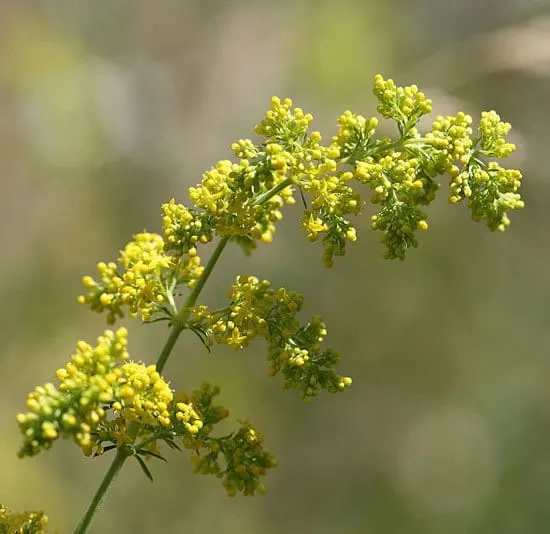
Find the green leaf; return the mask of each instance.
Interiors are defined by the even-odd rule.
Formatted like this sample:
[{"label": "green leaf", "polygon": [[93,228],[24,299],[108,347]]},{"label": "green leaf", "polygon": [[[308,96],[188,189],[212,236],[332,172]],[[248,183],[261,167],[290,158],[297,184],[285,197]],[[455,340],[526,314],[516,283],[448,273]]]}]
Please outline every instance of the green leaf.
[{"label": "green leaf", "polygon": [[170,438],[164,438],[163,441],[171,448],[179,451],[183,450]]},{"label": "green leaf", "polygon": [[153,477],[150,471],[146,465],[145,462],[142,457],[136,454],[134,457],[135,457],[138,463],[147,477],[152,483],[153,481]]},{"label": "green leaf", "polygon": [[147,449],[137,449],[135,454],[138,454],[146,456],[152,456],[159,459],[164,460],[162,461],[167,462],[167,460],[161,455],[153,452]]}]

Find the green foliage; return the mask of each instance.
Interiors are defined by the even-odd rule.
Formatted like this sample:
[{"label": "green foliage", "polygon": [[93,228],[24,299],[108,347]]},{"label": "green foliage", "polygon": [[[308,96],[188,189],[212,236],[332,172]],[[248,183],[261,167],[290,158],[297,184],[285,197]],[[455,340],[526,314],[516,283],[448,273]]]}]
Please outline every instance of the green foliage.
[{"label": "green foliage", "polygon": [[[28,413],[17,416],[24,440],[19,456],[33,456],[62,437],[74,440],[87,456],[116,451],[113,466],[121,465],[129,457],[134,456],[148,478],[154,478],[144,458],[163,459],[159,445],[191,451],[195,472],[220,477],[228,495],[263,493],[261,478],[277,462],[264,448],[262,434],[247,422],[225,436],[214,435],[215,426],[230,413],[212,402],[221,390],[205,383],[190,395],[176,395],[161,373],[182,330],[194,331],[210,351],[216,342],[244,350],[255,337],[265,338],[268,346],[268,375],[282,375],[282,387],[296,389],[305,401],[312,401],[322,390],[339,393],[351,385],[351,378],[337,374],[338,352],[320,347],[328,331],[319,315],[304,325],[297,319],[304,300],[298,293],[282,288],[274,291],[268,281],[241,274],[229,290],[227,306],[213,311],[197,300],[227,242],[234,241],[249,255],[259,242],[270,243],[285,204],[296,204],[296,193],[303,204],[301,225],[309,241],[322,241],[324,265],[330,267],[358,237],[351,218],[360,215],[365,205],[359,186],[367,186],[372,204],[380,208],[371,218],[371,228],[380,231],[387,259],[403,259],[410,248],[418,246],[417,232],[428,230],[426,207],[434,200],[443,174],[450,175],[450,203],[466,200],[475,221],[485,220],[490,229],[503,231],[510,223],[507,212],[524,207],[518,192],[521,172],[502,168],[495,159],[507,157],[516,147],[504,139],[511,128],[493,111],[483,112],[477,136],[473,136],[472,118],[461,112],[452,117],[437,117],[426,135],[417,130],[418,121],[431,111],[431,101],[415,86],[401,87],[377,74],[373,92],[379,102],[378,113],[397,124],[398,137],[376,137],[377,120],[346,111],[338,118],[338,130],[328,144],[322,144],[320,132],[309,130],[313,117],[287,100],[274,97],[263,121],[254,129],[260,140],[241,139],[231,145],[236,161],[222,160],[204,174],[201,183],[189,189],[190,208],[171,200],[162,206],[162,234],[140,232],[121,252],[116,262],[98,263],[99,278],[83,277],[86,292],[77,300],[105,314],[110,325],[126,314],[146,322],[167,321],[173,329],[155,365],[129,361],[126,329],[107,330],[94,348],[81,340],[66,367],[57,371],[58,385],[48,384],[36,388],[27,399]],[[221,239],[207,265],[202,265],[198,249],[216,238]],[[77,532],[85,532],[103,494],[95,497]],[[118,469],[109,470],[104,488],[111,483]]]}]

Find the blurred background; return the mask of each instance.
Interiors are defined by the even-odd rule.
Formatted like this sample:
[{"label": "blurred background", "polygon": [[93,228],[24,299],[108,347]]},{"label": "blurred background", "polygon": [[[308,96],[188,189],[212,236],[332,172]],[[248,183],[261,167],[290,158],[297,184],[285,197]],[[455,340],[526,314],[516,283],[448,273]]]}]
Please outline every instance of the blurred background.
[{"label": "blurred background", "polygon": [[[320,246],[308,243],[299,227],[300,209],[287,209],[274,241],[246,259],[238,249],[228,250],[204,295],[206,303],[218,303],[237,274],[249,273],[305,294],[304,321],[317,312],[328,322],[328,344],[342,351],[341,374],[353,376],[353,387],[341,396],[322,395],[313,405],[304,405],[295,392],[280,391],[278,380],[266,377],[265,348],[260,342],[244,353],[218,349],[209,355],[188,335],[181,339],[164,373],[175,388],[190,390],[206,379],[222,386],[221,402],[230,409],[232,420],[245,417],[264,431],[266,447],[279,457],[280,466],[268,475],[265,497],[227,499],[217,479],[192,475],[187,455],[168,452],[169,464],[152,463],[155,482],[150,485],[134,462],[126,464],[91,532],[235,533],[500,534],[550,532],[550,279],[548,151],[550,112],[550,3],[546,0],[470,0],[439,2],[427,0],[207,1],[1,1],[0,10],[0,223],[2,244],[0,267],[0,327],[2,374],[0,392],[0,501],[13,510],[45,509],[53,532],[70,533],[82,515],[112,458],[87,459],[70,443],[60,442],[50,451],[32,459],[16,460],[21,440],[14,416],[25,409],[26,394],[37,385],[53,379],[80,339],[92,341],[105,329],[105,319],[76,304],[82,274],[94,273],[97,260],[112,260],[135,232],[160,230],[160,204],[172,197],[187,203],[187,188],[199,182],[203,171],[230,155],[230,142],[252,135],[252,126],[260,121],[272,95],[288,96],[315,117],[314,127],[330,138],[338,115],[346,108],[368,116],[376,113],[370,85],[377,71],[403,85],[417,83],[434,101],[434,112],[454,114],[459,109],[478,117],[481,110],[493,108],[514,125],[512,139],[520,148],[506,164],[523,170],[525,209],[512,214],[512,227],[504,234],[491,234],[485,226],[473,223],[465,206],[448,206],[444,189],[429,214],[430,228],[404,263],[383,261],[382,248],[368,226],[368,212],[357,221],[359,240],[330,271],[322,267]],[[131,357],[153,363],[167,335],[165,325],[146,326],[130,321]]]}]

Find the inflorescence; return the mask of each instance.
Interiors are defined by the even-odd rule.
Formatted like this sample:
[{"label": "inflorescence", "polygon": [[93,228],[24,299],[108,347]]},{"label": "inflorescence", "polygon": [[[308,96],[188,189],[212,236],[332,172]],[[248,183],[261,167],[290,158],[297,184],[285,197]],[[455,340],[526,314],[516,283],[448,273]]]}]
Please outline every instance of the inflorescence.
[{"label": "inflorescence", "polygon": [[[98,263],[99,277],[84,276],[85,293],[78,300],[98,312],[106,312],[109,325],[126,314],[148,322],[164,320],[197,334],[209,350],[216,343],[243,349],[257,336],[267,340],[269,375],[282,375],[283,387],[297,389],[304,400],[311,401],[322,389],[333,393],[345,390],[351,383],[351,378],[337,374],[338,352],[320,347],[327,332],[320,316],[303,325],[296,319],[304,301],[298,293],[284,289],[273,290],[269,282],[241,274],[230,288],[228,306],[212,311],[193,297],[180,307],[178,300],[182,293],[200,291],[206,271],[198,254],[200,247],[218,238],[235,242],[249,255],[260,242],[269,243],[282,216],[282,208],[299,200],[304,206],[301,225],[309,241],[322,241],[324,264],[329,268],[358,236],[350,217],[360,215],[366,203],[356,186],[365,185],[378,212],[371,216],[371,228],[380,231],[386,258],[403,260],[409,248],[418,246],[417,232],[428,230],[426,207],[434,200],[443,174],[450,176],[450,204],[466,201],[475,221],[484,220],[491,230],[504,231],[510,223],[507,212],[524,207],[518,191],[522,176],[518,170],[502,168],[497,160],[509,156],[516,147],[505,140],[510,128],[494,111],[483,112],[477,133],[473,132],[471,117],[459,111],[455,116],[437,117],[426,134],[418,132],[418,121],[432,110],[431,101],[415,86],[399,87],[377,74],[373,85],[380,115],[396,124],[399,134],[395,138],[375,136],[379,121],[346,111],[338,118],[338,130],[328,144],[322,144],[320,132],[309,130],[313,117],[293,105],[291,100],[274,97],[264,119],[254,128],[259,140],[241,139],[231,145],[236,161],[222,160],[204,174],[201,183],[189,189],[191,208],[172,200],[162,205],[162,234],[140,232],[121,252],[116,262]],[[88,456],[123,447],[139,461],[147,475],[151,476],[141,457],[160,457],[159,442],[193,451],[195,471],[220,476],[228,494],[263,492],[259,477],[276,464],[274,457],[263,449],[263,436],[245,421],[237,431],[222,437],[213,437],[212,430],[229,412],[211,404],[220,389],[205,384],[190,396],[177,396],[154,366],[129,361],[126,329],[120,328],[115,332],[107,330],[94,347],[81,341],[69,364],[57,371],[58,385],[49,383],[35,389],[27,399],[28,412],[17,417],[25,441],[19,455],[32,457],[61,437],[73,439]]]},{"label": "inflorescence", "polygon": [[0,504],[0,534],[45,534],[48,518],[43,511],[28,511],[21,513],[10,512],[7,508]]}]

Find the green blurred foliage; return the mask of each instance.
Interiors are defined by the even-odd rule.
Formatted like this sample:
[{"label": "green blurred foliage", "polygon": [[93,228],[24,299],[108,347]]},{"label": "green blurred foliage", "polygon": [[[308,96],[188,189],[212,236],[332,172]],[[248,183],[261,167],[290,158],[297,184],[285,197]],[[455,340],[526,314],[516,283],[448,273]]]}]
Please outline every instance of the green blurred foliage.
[{"label": "green blurred foliage", "polygon": [[[328,324],[328,342],[343,353],[341,371],[355,380],[350,392],[305,406],[293,392],[283,392],[266,375],[265,348],[259,343],[243,354],[221,349],[209,355],[190,336],[181,340],[165,372],[175,388],[190,390],[206,378],[222,387],[221,403],[263,429],[267,447],[279,456],[280,466],[268,476],[266,497],[228,500],[215,479],[193,476],[187,457],[169,452],[169,465],[153,464],[153,486],[130,463],[121,474],[91,532],[280,532],[428,534],[540,533],[550,531],[547,497],[550,486],[550,335],[548,311],[550,250],[545,230],[550,221],[547,163],[549,13],[541,1],[398,2],[218,2],[18,2],[7,0],[0,4],[0,213],[3,245],[0,273],[2,360],[0,467],[0,501],[13,510],[45,509],[53,531],[69,532],[81,517],[111,458],[87,459],[67,442],[34,459],[15,460],[20,443],[15,417],[33,386],[52,379],[79,339],[93,340],[104,328],[101,318],[76,305],[81,275],[93,271],[96,261],[112,259],[135,232],[160,228],[160,203],[173,196],[185,202],[187,188],[198,182],[202,171],[228,155],[231,141],[250,134],[274,94],[293,97],[331,136],[337,114],[347,108],[366,115],[375,114],[369,83],[377,70],[403,84],[416,83],[432,98],[437,112],[495,110],[514,125],[512,141],[521,148],[511,164],[524,170],[526,209],[515,214],[510,230],[498,236],[471,222],[465,209],[447,206],[443,191],[430,217],[430,229],[404,263],[387,263],[365,216],[358,222],[359,242],[330,270],[322,269],[319,247],[304,245],[297,211],[287,210],[274,242],[246,258],[236,249],[225,255],[205,298],[215,304],[237,274],[244,271],[305,294],[304,318],[320,312]],[[142,326],[130,321],[130,351],[134,360],[154,361],[168,331],[162,326]]]}]

